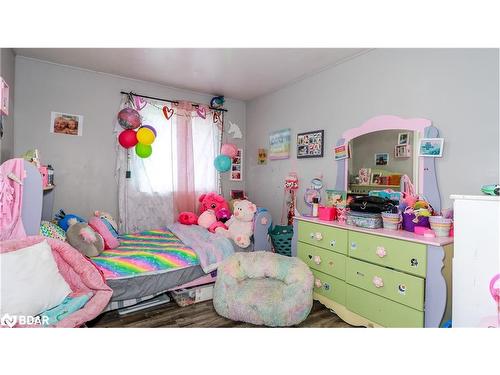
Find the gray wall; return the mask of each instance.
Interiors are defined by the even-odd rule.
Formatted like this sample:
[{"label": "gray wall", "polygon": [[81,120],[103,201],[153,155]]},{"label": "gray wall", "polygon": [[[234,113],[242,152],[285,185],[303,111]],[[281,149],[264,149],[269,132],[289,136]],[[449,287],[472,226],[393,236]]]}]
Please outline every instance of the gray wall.
[{"label": "gray wall", "polygon": [[[332,149],[337,140],[346,129],[358,126],[371,117],[383,114],[390,114],[405,117],[421,117],[431,119],[445,139],[444,156],[436,161],[437,174],[444,208],[453,205],[448,196],[453,193],[478,194],[481,184],[499,182],[499,89],[498,82],[499,54],[497,49],[380,49],[375,50],[286,87],[278,91],[247,103],[247,137],[246,144],[247,156],[247,191],[256,202],[271,209],[274,218],[279,220],[283,198],[283,180],[290,169],[297,169],[300,178],[299,209],[305,209],[302,200],[304,189],[313,177],[323,173],[326,188],[334,188],[336,169]],[[292,127],[292,152],[290,160],[268,161],[267,165],[257,165],[256,156],[258,147],[268,147],[269,131]],[[296,133],[315,129],[325,129],[325,157],[318,159],[295,159]]]},{"label": "gray wall", "polygon": [[[114,140],[112,132],[113,123],[119,107],[121,90],[138,92],[157,97],[208,103],[211,96],[168,87],[152,83],[128,79],[65,66],[38,61],[17,56],[16,60],[15,129],[14,151],[17,156],[29,149],[38,148],[43,164],[51,164],[55,170],[55,197],[54,210],[63,209],[86,217],[96,209],[105,210],[117,216],[117,185],[114,177],[115,159]],[[60,111],[84,116],[83,137],[62,136],[49,133],[50,111]],[[245,135],[245,102],[227,99],[225,107],[229,110],[224,119],[237,123]],[[246,182],[228,182],[228,174],[223,174],[223,188],[226,195],[230,188],[244,189]],[[233,142],[244,149],[244,138]]]},{"label": "gray wall", "polygon": [[2,139],[0,139],[0,163],[13,157],[14,153],[14,121],[15,85],[15,57],[12,49],[8,48],[2,48],[0,51],[0,76],[3,77],[9,86],[9,115],[3,117],[3,128],[4,134]]}]

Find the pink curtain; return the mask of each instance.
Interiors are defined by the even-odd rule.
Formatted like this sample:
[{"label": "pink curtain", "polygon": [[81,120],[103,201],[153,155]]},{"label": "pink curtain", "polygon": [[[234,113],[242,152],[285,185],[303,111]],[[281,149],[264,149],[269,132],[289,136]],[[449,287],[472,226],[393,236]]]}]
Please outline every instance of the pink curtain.
[{"label": "pink curtain", "polygon": [[184,211],[197,212],[197,201],[194,174],[192,119],[191,115],[193,111],[194,113],[192,104],[183,100],[176,107],[176,113],[177,119],[176,123],[177,161],[177,172],[174,178],[174,203],[177,214]]}]

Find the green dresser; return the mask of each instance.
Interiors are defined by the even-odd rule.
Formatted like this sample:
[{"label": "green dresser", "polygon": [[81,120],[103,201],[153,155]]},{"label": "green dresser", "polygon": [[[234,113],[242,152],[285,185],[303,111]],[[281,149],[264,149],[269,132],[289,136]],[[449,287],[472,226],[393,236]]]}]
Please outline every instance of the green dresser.
[{"label": "green dresser", "polygon": [[425,241],[413,234],[397,231],[391,233],[386,230],[366,230],[341,224],[310,219],[295,218],[294,240],[295,254],[311,268],[315,279],[314,298],[333,310],[348,323],[355,325],[391,327],[428,327],[438,326],[450,318],[451,273],[452,241],[448,239]]}]

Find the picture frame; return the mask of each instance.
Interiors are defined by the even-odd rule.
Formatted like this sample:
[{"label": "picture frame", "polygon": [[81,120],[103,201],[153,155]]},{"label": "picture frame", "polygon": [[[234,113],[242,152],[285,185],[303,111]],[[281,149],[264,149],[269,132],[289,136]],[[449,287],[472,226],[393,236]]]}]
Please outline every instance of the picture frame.
[{"label": "picture frame", "polygon": [[376,166],[384,166],[388,164],[389,160],[389,154],[387,153],[376,153],[374,157],[374,161]]},{"label": "picture frame", "polygon": [[398,145],[408,145],[409,143],[410,138],[410,134],[409,132],[405,132],[403,133],[399,133],[398,136]]},{"label": "picture frame", "polygon": [[349,148],[347,143],[344,144],[339,146],[334,147],[334,160],[336,161],[345,159],[349,157]]},{"label": "picture frame", "polygon": [[231,157],[230,179],[232,181],[242,181],[243,179],[243,151],[242,149],[238,149],[237,153],[232,159]]},{"label": "picture frame", "polygon": [[297,158],[316,158],[323,157],[324,141],[324,130],[309,131],[311,132],[299,133],[297,135]]},{"label": "picture frame", "polygon": [[291,129],[283,129],[270,133],[269,140],[269,160],[275,160],[288,159],[290,153],[291,133]]},{"label": "picture frame", "polygon": [[346,191],[334,190],[327,189],[326,192],[327,199],[326,200],[326,206],[333,207],[346,207],[347,193]]},{"label": "picture frame", "polygon": [[61,112],[51,112],[50,133],[57,134],[75,136],[82,136],[83,128],[83,116]]},{"label": "picture frame", "polygon": [[443,151],[444,142],[444,138],[423,138],[419,140],[419,157],[442,157]]},{"label": "picture frame", "polygon": [[376,185],[380,184],[380,179],[382,176],[382,174],[380,173],[372,173],[371,175],[370,184],[372,185]]},{"label": "picture frame", "polygon": [[397,158],[406,158],[411,157],[411,146],[409,145],[396,145],[394,149],[394,157]]},{"label": "picture frame", "polygon": [[267,149],[263,148],[259,148],[258,151],[257,160],[257,164],[259,165],[263,165],[267,164],[268,153]]},{"label": "picture frame", "polygon": [[231,189],[230,192],[231,199],[242,199],[240,200],[246,199],[246,195],[244,192],[244,190],[239,190]]}]

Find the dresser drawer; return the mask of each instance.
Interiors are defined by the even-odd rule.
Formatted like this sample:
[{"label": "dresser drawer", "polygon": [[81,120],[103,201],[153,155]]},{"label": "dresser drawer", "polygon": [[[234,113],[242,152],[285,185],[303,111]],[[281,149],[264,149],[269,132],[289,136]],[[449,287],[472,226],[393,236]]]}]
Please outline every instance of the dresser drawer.
[{"label": "dresser drawer", "polygon": [[346,256],[314,246],[300,242],[297,243],[297,251],[298,257],[304,261],[309,267],[340,279],[345,280]]},{"label": "dresser drawer", "polygon": [[346,275],[346,281],[347,283],[402,304],[406,305],[415,309],[423,311],[424,305],[424,296],[425,286],[424,279],[361,261],[350,258],[347,260]]},{"label": "dresser drawer", "polygon": [[340,304],[345,305],[346,299],[346,284],[344,281],[315,270],[313,268],[312,272],[314,276],[314,286],[313,291],[323,296]]},{"label": "dresser drawer", "polygon": [[344,254],[347,254],[347,230],[339,229],[314,223],[299,221],[298,226],[298,241],[299,241],[317,246]]},{"label": "dresser drawer", "polygon": [[406,306],[376,295],[346,283],[346,306],[349,310],[370,320],[384,327],[424,327],[424,313]]},{"label": "dresser drawer", "polygon": [[426,264],[427,258],[426,245],[363,233],[349,231],[349,256],[367,261],[384,266],[389,267],[419,276],[426,277]]}]

